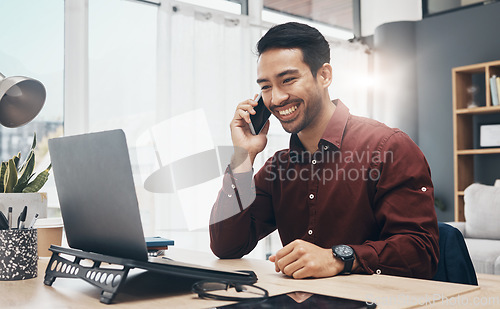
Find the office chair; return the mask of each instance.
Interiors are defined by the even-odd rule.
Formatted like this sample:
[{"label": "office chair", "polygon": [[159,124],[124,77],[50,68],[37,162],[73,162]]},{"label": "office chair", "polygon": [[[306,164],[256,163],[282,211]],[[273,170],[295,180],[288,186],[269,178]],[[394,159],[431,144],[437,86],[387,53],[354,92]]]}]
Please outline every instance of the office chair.
[{"label": "office chair", "polygon": [[448,224],[442,222],[438,222],[439,234],[439,240],[440,256],[438,264],[438,268],[433,280],[440,281],[473,285],[478,285],[476,274],[465,242],[463,236],[459,230]]}]

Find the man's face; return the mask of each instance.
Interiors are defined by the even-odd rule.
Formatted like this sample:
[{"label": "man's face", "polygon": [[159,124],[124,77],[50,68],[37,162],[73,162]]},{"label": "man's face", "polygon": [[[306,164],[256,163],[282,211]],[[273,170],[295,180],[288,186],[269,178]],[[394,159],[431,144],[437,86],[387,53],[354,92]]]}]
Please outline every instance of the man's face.
[{"label": "man's face", "polygon": [[257,81],[262,90],[263,99],[265,104],[268,108],[281,123],[285,131],[292,133],[297,133],[308,127],[316,118],[320,113],[322,108],[321,95],[322,88],[315,77],[314,78],[309,67],[303,60],[302,50],[298,49],[280,49],[268,50],[261,54],[258,64],[257,73],[258,78]]}]

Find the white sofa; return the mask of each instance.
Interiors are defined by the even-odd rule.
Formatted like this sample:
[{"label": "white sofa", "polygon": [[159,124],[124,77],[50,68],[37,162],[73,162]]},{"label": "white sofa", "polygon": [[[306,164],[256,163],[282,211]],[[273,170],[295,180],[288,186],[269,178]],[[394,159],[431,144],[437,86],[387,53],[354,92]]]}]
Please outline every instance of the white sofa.
[{"label": "white sofa", "polygon": [[446,222],[459,229],[464,236],[467,247],[476,272],[481,273],[500,275],[500,186],[489,186],[475,183],[466,188],[464,198],[465,203],[464,212],[466,222]]}]

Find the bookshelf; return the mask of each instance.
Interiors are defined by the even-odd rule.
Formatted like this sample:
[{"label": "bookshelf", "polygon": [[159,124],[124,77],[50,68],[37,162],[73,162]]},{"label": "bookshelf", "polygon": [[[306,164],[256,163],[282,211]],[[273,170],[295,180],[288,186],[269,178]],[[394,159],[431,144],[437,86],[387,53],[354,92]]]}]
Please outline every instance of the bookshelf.
[{"label": "bookshelf", "polygon": [[[490,77],[494,75],[500,76],[500,61],[482,63],[453,68],[452,73],[453,101],[454,168],[454,179],[455,221],[465,221],[464,210],[464,192],[465,188],[474,182],[474,157],[483,155],[494,154],[500,154],[500,147],[492,148],[474,148],[473,117],[477,115],[492,114],[500,114],[500,106],[493,106],[490,85]],[[476,102],[477,107],[468,107],[474,96],[472,95],[475,83],[484,78],[484,87],[475,88],[481,91],[477,96],[485,99],[480,102]]]}]

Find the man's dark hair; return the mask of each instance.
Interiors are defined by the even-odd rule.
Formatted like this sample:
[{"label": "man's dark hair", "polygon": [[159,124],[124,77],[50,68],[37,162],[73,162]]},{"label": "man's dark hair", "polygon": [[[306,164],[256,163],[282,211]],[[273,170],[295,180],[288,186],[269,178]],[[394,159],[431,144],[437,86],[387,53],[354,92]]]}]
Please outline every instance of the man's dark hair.
[{"label": "man's dark hair", "polygon": [[261,56],[265,51],[276,48],[282,48],[291,49],[296,48],[301,49],[303,56],[303,61],[309,66],[314,78],[318,70],[324,63],[330,63],[330,51],[329,44],[321,33],[316,29],[304,24],[293,22],[283,24],[277,25],[273,27],[261,38],[257,44],[257,48],[258,56]]}]

